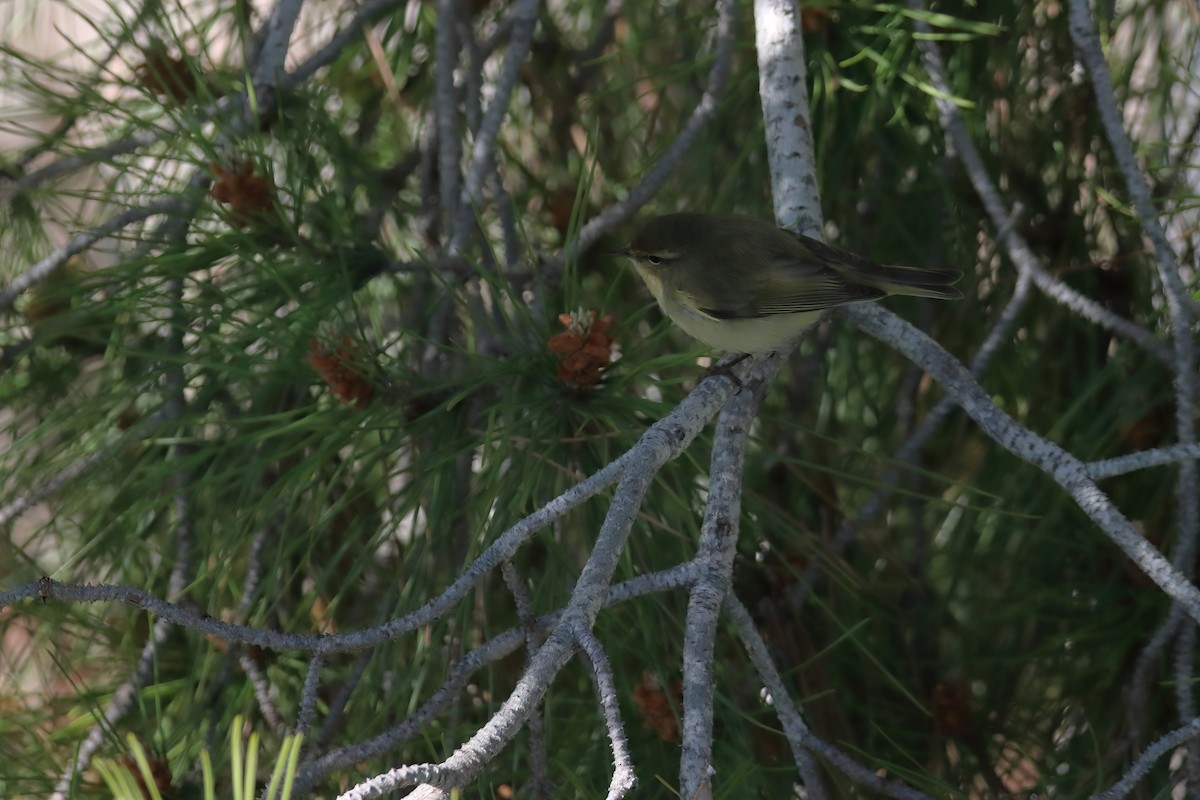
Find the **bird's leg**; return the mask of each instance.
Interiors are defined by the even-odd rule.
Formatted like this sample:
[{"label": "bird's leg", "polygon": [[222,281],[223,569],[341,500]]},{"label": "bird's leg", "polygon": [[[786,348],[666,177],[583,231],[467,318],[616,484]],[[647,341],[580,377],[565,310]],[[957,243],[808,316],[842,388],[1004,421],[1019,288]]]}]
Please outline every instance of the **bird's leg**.
[{"label": "bird's leg", "polygon": [[732,370],[733,367],[750,358],[752,354],[746,353],[741,353],[726,363],[717,363],[707,369],[701,379],[702,380],[715,376],[723,376],[729,378],[735,385],[740,392],[743,385],[741,380]]}]

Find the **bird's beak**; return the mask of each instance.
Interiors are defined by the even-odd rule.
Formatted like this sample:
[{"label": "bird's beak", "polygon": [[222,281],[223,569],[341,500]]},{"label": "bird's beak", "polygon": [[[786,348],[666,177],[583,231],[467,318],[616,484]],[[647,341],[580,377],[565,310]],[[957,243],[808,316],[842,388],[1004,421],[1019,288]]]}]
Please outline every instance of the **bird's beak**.
[{"label": "bird's beak", "polygon": [[616,255],[628,257],[632,255],[630,247],[628,245],[618,249],[612,250],[607,252],[608,255]]}]

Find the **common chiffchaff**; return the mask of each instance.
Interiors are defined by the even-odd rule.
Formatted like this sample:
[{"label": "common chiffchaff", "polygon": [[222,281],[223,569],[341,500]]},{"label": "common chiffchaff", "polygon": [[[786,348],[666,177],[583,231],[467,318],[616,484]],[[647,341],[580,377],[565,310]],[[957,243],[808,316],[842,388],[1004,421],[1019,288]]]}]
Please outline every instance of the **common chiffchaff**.
[{"label": "common chiffchaff", "polygon": [[676,212],[651,219],[639,229],[628,246],[618,252],[629,257],[665,314],[688,334],[710,346],[733,353],[766,354],[785,348],[830,307],[875,300],[893,294],[956,300],[963,295],[950,285],[961,279],[961,272],[881,265],[847,251],[780,228],[770,222],[750,216]]}]

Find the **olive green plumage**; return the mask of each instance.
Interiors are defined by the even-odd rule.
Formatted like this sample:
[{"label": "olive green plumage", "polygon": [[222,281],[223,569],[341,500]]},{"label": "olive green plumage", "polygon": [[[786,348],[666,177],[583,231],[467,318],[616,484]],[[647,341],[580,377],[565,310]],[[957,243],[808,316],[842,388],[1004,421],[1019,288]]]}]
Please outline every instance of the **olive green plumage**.
[{"label": "olive green plumage", "polygon": [[711,346],[733,352],[766,353],[778,350],[796,338],[828,308],[900,294],[941,299],[959,299],[963,295],[951,285],[962,277],[958,271],[882,265],[814,239],[784,230],[765,220],[749,216],[679,213],[656,217],[643,224],[623,253],[629,257],[666,314],[689,334]]}]

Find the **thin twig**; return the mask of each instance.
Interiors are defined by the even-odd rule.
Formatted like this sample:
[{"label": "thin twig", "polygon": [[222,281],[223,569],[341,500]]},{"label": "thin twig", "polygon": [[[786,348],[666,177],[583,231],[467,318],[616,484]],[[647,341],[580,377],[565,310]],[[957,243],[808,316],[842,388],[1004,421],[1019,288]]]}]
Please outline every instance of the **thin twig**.
[{"label": "thin twig", "polygon": [[342,682],[333,698],[329,701],[327,712],[316,735],[310,740],[306,738],[305,755],[305,763],[311,762],[315,754],[321,754],[340,727],[345,717],[345,712],[351,696],[363,679],[372,656],[371,651],[359,655],[354,664],[349,677]]},{"label": "thin twig", "polygon": [[[1027,272],[1019,276],[1012,296],[971,361],[969,368],[972,376],[981,377],[992,358],[1008,340],[1032,294],[1032,280]],[[859,508],[855,514],[844,519],[825,547],[827,556],[837,558],[853,542],[859,530],[883,513],[892,490],[906,472],[896,465],[887,469],[879,480],[880,486]],[[943,396],[893,454],[893,460],[902,463],[913,463],[921,450],[934,437],[958,405],[950,396]],[[795,613],[802,609],[813,588],[823,573],[823,561],[813,560],[788,596]]]},{"label": "thin twig", "polygon": [[[501,568],[502,577],[514,600],[521,628],[524,633],[526,649],[526,667],[541,644],[541,638],[528,589],[512,561],[506,561]],[[549,777],[548,756],[543,717],[544,708],[539,707],[538,711],[531,715],[528,723],[530,738],[530,766],[531,778],[525,790],[534,797],[549,797],[554,795],[553,786]]]},{"label": "thin twig", "polygon": [[605,488],[659,446],[655,443],[665,439],[676,447],[672,457],[686,447],[723,404],[731,389],[726,381],[704,381],[671,414],[653,425],[633,449],[504,531],[442,594],[415,610],[385,624],[358,631],[329,634],[284,634],[223,621],[156,597],[140,587],[116,584],[64,584],[48,578],[15,586],[0,594],[0,610],[22,599],[57,600],[72,602],[119,602],[149,610],[173,623],[229,641],[272,649],[330,653],[364,650],[412,631],[441,617],[471,591],[486,575],[510,557],[532,536]]},{"label": "thin twig", "polygon": [[287,732],[288,726],[281,711],[278,709],[273,687],[266,675],[252,656],[243,649],[237,654],[237,661],[252,689],[259,713],[269,730],[278,737],[282,737]]},{"label": "thin twig", "polygon": [[1200,443],[1174,445],[1142,451],[1099,461],[1090,462],[1086,464],[1089,476],[1096,480],[1109,478],[1152,467],[1177,464],[1187,460],[1200,458]]},{"label": "thin twig", "polygon": [[1054,479],[1075,501],[1083,512],[1149,577],[1162,588],[1167,595],[1183,604],[1193,619],[1200,619],[1200,591],[1154,548],[1089,477],[1085,465],[1073,455],[1018,423],[998,408],[965,368],[929,337],[881,307],[869,304],[838,309],[838,314],[852,320],[856,326],[897,350],[924,369],[942,386],[993,441]]},{"label": "thin twig", "polygon": [[320,686],[320,673],[324,660],[322,654],[314,654],[310,659],[300,699],[296,722],[292,732],[300,734],[307,734],[311,728],[316,711],[317,697]]},{"label": "thin twig", "polygon": [[1146,721],[1152,712],[1149,700],[1154,676],[1157,672],[1161,655],[1176,636],[1182,623],[1188,619],[1181,606],[1173,603],[1167,617],[1138,654],[1132,676],[1124,693],[1126,724],[1125,744],[1131,752],[1137,753],[1143,742]]},{"label": "thin twig", "polygon": [[621,718],[617,692],[612,667],[601,644],[590,631],[581,631],[578,644],[590,663],[598,697],[604,717],[614,761],[614,769],[606,800],[620,800],[636,787],[636,776],[633,769],[633,763],[623,722]]},{"label": "thin twig", "polygon": [[709,74],[706,90],[677,136],[661,157],[641,178],[624,199],[611,204],[602,212],[584,225],[575,238],[564,247],[563,254],[547,263],[547,272],[554,273],[559,271],[565,259],[585,250],[594,244],[606,233],[630,217],[656,194],[682,162],[684,157],[715,112],[720,97],[727,83],[731,69],[735,39],[734,23],[736,4],[731,0],[717,0],[718,18],[714,62]]},{"label": "thin twig", "polygon": [[[1178,257],[1170,245],[1152,199],[1150,188],[1136,158],[1116,102],[1112,81],[1086,0],[1071,0],[1069,8],[1069,27],[1076,50],[1092,82],[1093,94],[1100,118],[1144,234],[1151,243],[1172,326],[1176,435],[1180,445],[1196,445],[1196,409],[1197,387],[1193,316],[1188,302],[1190,295],[1182,280]],[[1177,534],[1173,547],[1172,564],[1190,579],[1195,573],[1195,561],[1200,528],[1200,465],[1194,459],[1180,461],[1176,484]],[[1185,722],[1198,716],[1194,686],[1196,624],[1193,620],[1185,620],[1176,641],[1175,670],[1175,690],[1178,716]],[[1193,787],[1200,783],[1200,742],[1190,741],[1185,765],[1188,783]]]},{"label": "thin twig", "polygon": [[116,215],[105,222],[85,232],[76,235],[69,241],[38,261],[0,290],[0,311],[8,311],[22,292],[45,280],[58,268],[67,262],[72,256],[83,252],[102,239],[130,225],[156,215],[179,212],[183,204],[177,197],[152,203],[144,207],[129,209]]},{"label": "thin twig", "polygon": [[710,484],[696,557],[697,579],[690,590],[683,646],[682,690],[683,720],[680,772],[681,797],[711,796],[714,679],[713,666],[717,625],[722,603],[732,584],[732,574],[739,528],[746,437],[757,405],[774,375],[759,375],[725,406],[719,416],[712,447]]},{"label": "thin twig", "polygon": [[253,57],[252,85],[254,89],[257,121],[262,122],[274,115],[278,85],[282,76],[291,38],[305,0],[279,0],[272,10],[263,30],[262,44]]},{"label": "thin twig", "polygon": [[175,123],[156,130],[139,132],[122,139],[80,152],[75,155],[58,159],[16,180],[0,182],[0,202],[9,203],[12,196],[18,192],[34,188],[55,179],[94,165],[109,162],[116,156],[135,152],[158,142],[182,129],[182,123]]},{"label": "thin twig", "polygon": [[166,419],[166,413],[160,411],[126,431],[114,434],[93,451],[79,458],[34,488],[22,494],[0,507],[0,528],[4,527],[31,508],[59,491],[65,486],[109,459],[125,445],[142,438],[156,425]]},{"label": "thin twig", "polygon": [[779,718],[806,786],[820,787],[818,773],[809,753],[820,755],[860,787],[888,797],[904,800],[932,800],[926,794],[882,778],[874,771],[858,763],[837,748],[820,740],[809,731],[799,711],[789,696],[782,678],[770,657],[768,649],[745,606],[731,593],[725,597],[724,607],[734,626],[752,663],[769,695],[769,701]]},{"label": "thin twig", "polygon": [[[454,75],[459,62],[459,46],[455,21],[460,0],[437,0],[436,6],[439,23],[435,33],[435,100],[438,152],[439,194],[441,214],[452,224],[454,211],[457,207],[461,174],[461,145],[459,115]],[[451,240],[456,239],[452,228]]]},{"label": "thin twig", "polygon": [[1091,796],[1090,800],[1120,800],[1130,795],[1139,783],[1149,772],[1157,760],[1169,752],[1200,737],[1200,717],[1167,734],[1151,745],[1129,769],[1119,782],[1107,790]]},{"label": "thin twig", "polygon": [[[946,76],[947,72],[936,42],[930,39],[923,39],[918,42],[931,83],[940,93],[935,98],[948,144],[961,162],[994,227],[1010,258],[1020,272],[1030,274],[1035,284],[1044,294],[1084,318],[1136,344],[1150,355],[1170,367],[1172,362],[1170,351],[1145,327],[1123,318],[1064,284],[1047,271],[1023,237],[1012,227],[1005,224],[1009,214],[974,142],[968,132],[958,109],[950,99],[953,94]],[[921,0],[909,0],[909,7],[921,12],[927,11]],[[919,20],[914,24],[919,33],[930,33],[929,25]]]},{"label": "thin twig", "polygon": [[[503,632],[466,655],[452,667],[446,681],[415,713],[390,730],[371,739],[333,750],[312,761],[298,773],[296,786],[298,792],[323,778],[332,772],[386,753],[418,734],[429,721],[451,704],[476,671],[511,654],[525,641],[526,633],[522,627]],[[612,587],[604,603],[606,609],[638,598],[684,588],[692,582],[696,571],[692,562],[634,578]],[[536,630],[541,633],[551,630],[562,618],[562,610],[537,617]]]},{"label": "thin twig", "polygon": [[451,252],[456,252],[465,246],[467,233],[473,221],[473,207],[482,200],[482,191],[486,178],[493,172],[496,161],[495,152],[500,129],[508,110],[511,98],[530,48],[537,20],[539,0],[516,0],[509,9],[508,16],[512,21],[511,32],[502,69],[491,94],[492,98],[484,114],[475,139],[454,226],[456,246],[452,245]]},{"label": "thin twig", "polygon": [[[148,610],[176,624],[232,642],[278,650],[320,651],[327,654],[363,650],[403,635],[439,618],[448,611],[488,574],[516,552],[529,538],[615,481],[633,458],[631,453],[611,463],[505,531],[440,595],[403,617],[360,631],[324,635],[308,634],[286,634],[223,621],[156,597],[140,587],[115,584],[90,585],[61,583],[48,579],[16,586],[0,595],[0,609],[21,599],[62,600],[73,602],[120,602]],[[684,421],[673,416],[677,424]]]},{"label": "thin twig", "polygon": [[311,56],[281,81],[280,86],[284,89],[290,89],[309,79],[320,69],[333,63],[353,41],[362,35],[362,29],[386,13],[408,2],[408,0],[372,0],[359,8],[352,18],[345,25],[339,25],[336,32],[325,46]]},{"label": "thin twig", "polygon": [[[133,673],[114,693],[104,710],[101,721],[95,724],[77,750],[74,761],[60,776],[50,800],[64,800],[82,770],[86,770],[108,735],[133,706],[137,693],[153,676],[158,660],[158,649],[164,643],[173,624],[168,620],[159,617],[155,622]],[[194,525],[190,485],[184,464],[184,449],[177,445],[167,456],[175,467],[173,504],[175,538],[173,567],[168,577],[167,596],[174,599],[182,594],[188,582]],[[178,370],[170,370],[167,376],[166,402],[163,413],[166,418],[174,420],[181,417],[184,409],[182,375]],[[181,347],[182,328],[172,335],[171,347]]]},{"label": "thin twig", "polygon": [[[481,769],[516,735],[548,690],[553,679],[568,662],[576,649],[580,632],[591,631],[608,592],[609,583],[646,492],[657,469],[683,452],[725,401],[730,390],[728,381],[703,381],[668,417],[653,425],[627,454],[632,458],[615,489],[605,520],[560,620],[496,714],[441,765],[439,789],[460,787],[475,779]],[[381,790],[391,790],[407,785],[390,781],[375,785]]]}]

